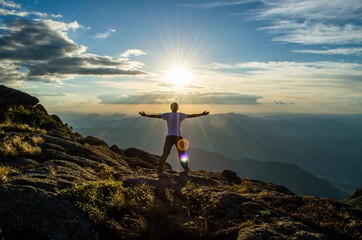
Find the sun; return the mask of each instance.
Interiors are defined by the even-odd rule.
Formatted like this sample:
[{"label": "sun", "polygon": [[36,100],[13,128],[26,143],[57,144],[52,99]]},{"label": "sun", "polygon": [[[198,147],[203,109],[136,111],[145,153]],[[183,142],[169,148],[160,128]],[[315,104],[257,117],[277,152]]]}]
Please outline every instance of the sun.
[{"label": "sun", "polygon": [[177,86],[184,86],[191,83],[193,79],[193,77],[191,71],[185,68],[181,67],[176,67],[167,71],[165,75],[165,80],[170,83],[174,84]]}]

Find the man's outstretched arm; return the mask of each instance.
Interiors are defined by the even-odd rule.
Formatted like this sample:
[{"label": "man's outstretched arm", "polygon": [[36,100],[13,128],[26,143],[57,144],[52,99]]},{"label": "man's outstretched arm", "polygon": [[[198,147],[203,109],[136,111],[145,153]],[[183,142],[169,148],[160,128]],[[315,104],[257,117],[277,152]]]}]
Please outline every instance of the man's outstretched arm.
[{"label": "man's outstretched arm", "polygon": [[147,114],[143,111],[139,112],[140,115],[144,117],[155,118],[161,118],[161,115],[157,114]]},{"label": "man's outstretched arm", "polygon": [[210,113],[207,111],[205,111],[199,114],[187,114],[187,118],[193,118],[207,115]]}]

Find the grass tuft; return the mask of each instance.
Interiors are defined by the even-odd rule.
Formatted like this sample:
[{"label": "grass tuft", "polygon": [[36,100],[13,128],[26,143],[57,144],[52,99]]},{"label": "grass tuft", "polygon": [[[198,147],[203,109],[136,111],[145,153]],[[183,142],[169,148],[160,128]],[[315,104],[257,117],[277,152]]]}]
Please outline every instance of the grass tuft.
[{"label": "grass tuft", "polygon": [[23,124],[19,123],[20,124],[8,123],[3,123],[1,124],[0,125],[0,132],[4,133],[7,132],[14,132],[29,133],[46,134],[46,130],[32,127],[27,124]]},{"label": "grass tuft", "polygon": [[0,144],[0,154],[7,156],[15,157],[20,156],[32,156],[41,154],[41,149],[38,145],[44,142],[44,139],[41,137],[36,135],[32,136],[28,136],[19,134],[10,134],[12,135],[7,135],[3,138],[1,143]]},{"label": "grass tuft", "polygon": [[8,180],[8,176],[9,174],[19,172],[19,170],[15,168],[8,166],[6,166],[0,165],[0,182],[6,182]]}]

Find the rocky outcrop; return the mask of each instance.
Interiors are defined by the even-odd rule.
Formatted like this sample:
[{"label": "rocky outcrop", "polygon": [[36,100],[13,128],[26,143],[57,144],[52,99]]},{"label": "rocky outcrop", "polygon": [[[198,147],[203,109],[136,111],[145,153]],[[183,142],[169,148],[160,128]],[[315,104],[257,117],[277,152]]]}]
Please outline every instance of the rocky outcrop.
[{"label": "rocky outcrop", "polygon": [[348,197],[348,198],[344,201],[350,205],[354,206],[354,207],[362,209],[362,186],[361,186],[353,193],[349,196]]},{"label": "rocky outcrop", "polygon": [[15,89],[9,88],[3,85],[0,85],[0,108],[6,106],[22,105],[27,106],[35,106],[39,101],[37,98],[30,95],[24,92]]},{"label": "rocky outcrop", "polygon": [[33,110],[34,106],[28,106],[24,111],[56,124],[54,129],[48,131],[39,125],[11,126],[11,122],[22,122],[17,112],[11,114],[11,121],[0,126],[0,239],[153,239],[302,239],[361,239],[362,231],[362,211],[344,203],[324,198],[297,196],[286,188],[275,184],[239,177],[232,170],[226,170],[221,173],[202,171],[180,172],[173,171],[169,165],[161,175],[156,172],[160,157],[135,148],[122,149],[115,145],[110,147],[100,139],[92,137],[83,137],[70,131],[43,111]]}]

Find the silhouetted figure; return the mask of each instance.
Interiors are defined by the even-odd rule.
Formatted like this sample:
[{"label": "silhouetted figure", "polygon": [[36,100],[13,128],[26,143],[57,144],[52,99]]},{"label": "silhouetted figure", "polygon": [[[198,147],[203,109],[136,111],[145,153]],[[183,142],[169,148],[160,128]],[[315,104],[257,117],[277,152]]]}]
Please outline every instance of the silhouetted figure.
[{"label": "silhouetted figure", "polygon": [[181,122],[187,118],[192,118],[207,115],[210,113],[206,111],[199,114],[188,114],[177,112],[179,107],[178,103],[174,102],[170,106],[172,112],[164,113],[159,115],[157,114],[147,114],[143,111],[138,113],[142,116],[153,118],[161,118],[167,121],[168,128],[168,132],[166,138],[163,149],[163,153],[160,158],[160,162],[158,168],[158,172],[162,172],[164,163],[169,155],[173,145],[176,145],[180,162],[184,170],[187,172],[189,171],[187,155],[186,156],[185,149],[179,148],[179,141],[183,139],[180,128]]}]

